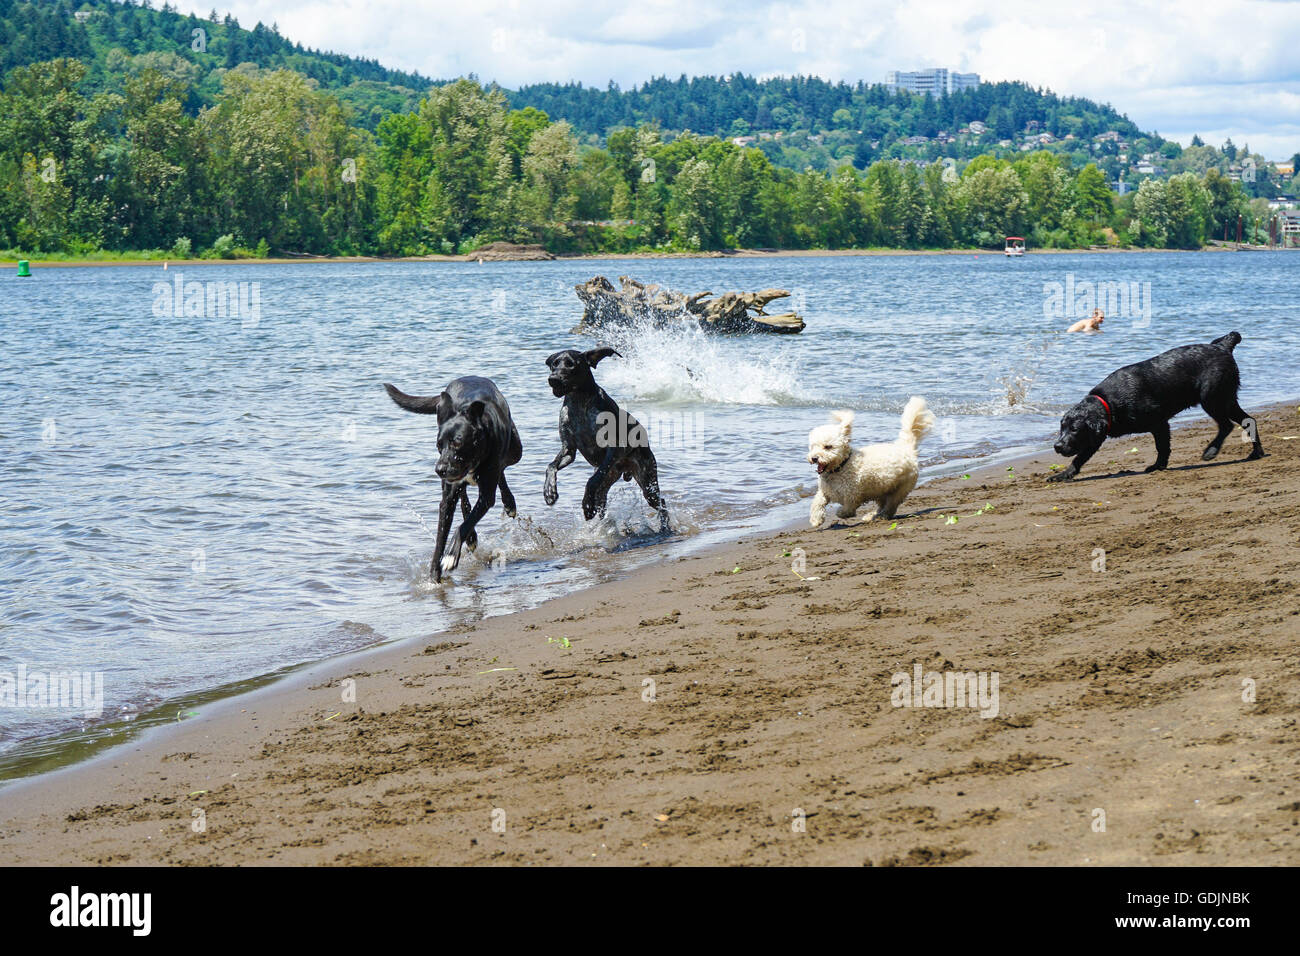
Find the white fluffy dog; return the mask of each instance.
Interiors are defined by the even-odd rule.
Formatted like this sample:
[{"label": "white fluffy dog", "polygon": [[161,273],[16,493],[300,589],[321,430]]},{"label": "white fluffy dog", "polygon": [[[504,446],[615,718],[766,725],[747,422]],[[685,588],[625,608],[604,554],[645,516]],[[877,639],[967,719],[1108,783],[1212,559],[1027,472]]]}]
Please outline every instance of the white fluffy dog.
[{"label": "white fluffy dog", "polygon": [[917,447],[935,421],[923,397],[913,396],[903,409],[899,436],[894,442],[868,445],[854,450],[851,445],[853,411],[839,411],[831,413],[836,423],[816,427],[810,431],[808,461],[816,467],[819,478],[818,490],[812,501],[810,521],[814,528],[822,527],[826,519],[826,506],[831,503],[840,504],[839,518],[852,517],[863,503],[877,501],[877,511],[869,518],[891,518],[914,487],[918,478]]}]

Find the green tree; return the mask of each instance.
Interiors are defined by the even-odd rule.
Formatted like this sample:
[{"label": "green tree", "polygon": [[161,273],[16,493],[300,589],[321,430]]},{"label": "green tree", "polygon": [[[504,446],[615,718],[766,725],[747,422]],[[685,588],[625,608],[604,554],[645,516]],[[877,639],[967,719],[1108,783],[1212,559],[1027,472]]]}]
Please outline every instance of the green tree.
[{"label": "green tree", "polygon": [[391,114],[381,121],[376,132],[379,142],[376,159],[377,175],[377,206],[379,221],[377,239],[379,250],[386,253],[415,255],[443,251],[438,243],[445,237],[435,234],[430,227],[430,216],[425,204],[432,167],[432,135],[430,127],[416,114]]},{"label": "green tree", "polygon": [[1198,177],[1190,173],[1170,177],[1167,183],[1166,193],[1167,213],[1167,245],[1174,248],[1191,249],[1200,248],[1206,240],[1210,222],[1212,200],[1209,192]]},{"label": "green tree", "polygon": [[109,141],[109,115],[116,101],[103,95],[88,99],[79,89],[86,76],[86,66],[73,59],[59,59],[14,69],[8,76],[0,102],[0,169],[9,185],[0,204],[0,234],[21,247],[50,251],[68,248],[75,242],[97,247],[104,239],[110,204],[105,186],[107,167],[104,157]]},{"label": "green tree", "polygon": [[[562,121],[539,130],[531,136],[523,164],[524,183],[520,199],[520,212],[525,221],[539,227],[553,227],[573,218],[578,200],[572,189],[573,172],[578,162],[577,146],[568,123]],[[567,234],[567,229],[562,229],[562,234]]]},{"label": "green tree", "polygon": [[1140,244],[1147,246],[1164,247],[1168,243],[1170,219],[1167,184],[1164,180],[1147,179],[1140,184],[1133,201],[1133,210],[1138,229],[1137,237]]},{"label": "green tree", "polygon": [[509,151],[505,97],[498,89],[487,92],[472,80],[462,79],[433,90],[420,107],[419,115],[430,129],[432,169],[424,198],[430,232],[455,244],[471,239],[504,239],[513,226],[514,198],[511,155]]},{"label": "green tree", "polygon": [[516,177],[522,175],[524,158],[528,151],[529,145],[534,134],[546,129],[550,122],[548,115],[544,112],[530,106],[523,109],[510,111],[507,117],[507,148],[512,158]]},{"label": "green tree", "polygon": [[1208,238],[1222,238],[1226,225],[1230,235],[1234,237],[1239,215],[1243,213],[1247,200],[1239,185],[1226,177],[1215,167],[1206,172],[1202,184],[1209,195]]},{"label": "green tree", "polygon": [[216,236],[210,210],[212,201],[205,177],[210,160],[205,139],[199,133],[193,118],[184,112],[184,100],[190,88],[181,80],[152,69],[146,69],[125,79],[119,114],[124,125],[125,148],[116,152],[112,185],[115,226],[120,230],[122,241],[136,247],[168,248],[181,236],[208,242]]},{"label": "green tree", "polygon": [[1073,215],[1072,190],[1073,183],[1068,173],[1068,160],[1045,151],[1038,151],[1016,162],[1013,167],[1024,188],[1027,199],[1027,214],[1029,224],[1036,230],[1043,232],[1054,230],[1068,224]]},{"label": "green tree", "polygon": [[674,179],[667,214],[670,233],[677,242],[690,249],[710,249],[718,247],[717,210],[712,187],[712,168],[701,159],[687,159]]},{"label": "green tree", "polygon": [[1074,182],[1074,208],[1077,216],[1085,221],[1100,224],[1107,223],[1112,215],[1113,207],[1113,194],[1107,184],[1105,177],[1094,163],[1089,163],[1079,171]]},{"label": "green tree", "polygon": [[963,178],[954,188],[954,203],[958,209],[969,240],[977,245],[988,246],[1000,243],[1006,235],[1024,235],[1027,218],[1029,199],[1019,178],[1012,168],[1006,166],[999,168],[985,168]]}]

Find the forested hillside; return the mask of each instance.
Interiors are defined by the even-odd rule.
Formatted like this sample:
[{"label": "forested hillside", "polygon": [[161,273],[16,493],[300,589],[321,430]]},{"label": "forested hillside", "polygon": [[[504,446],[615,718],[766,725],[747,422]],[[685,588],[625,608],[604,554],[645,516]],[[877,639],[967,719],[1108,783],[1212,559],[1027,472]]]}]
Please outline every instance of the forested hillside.
[{"label": "forested hillside", "polygon": [[[1051,134],[1056,141],[1072,135],[1087,150],[1096,135],[1112,130],[1125,140],[1144,140],[1152,150],[1165,144],[1158,136],[1146,134],[1112,108],[1077,98],[1065,98],[1018,83],[987,84],[942,98],[895,94],[882,85],[833,83],[814,77],[782,77],[759,80],[738,73],[728,78],[704,77],[653,80],[630,90],[590,88],[577,84],[536,84],[507,94],[513,106],[531,106],[568,121],[582,133],[602,135],[614,128],[656,122],[667,130],[686,130],[723,137],[753,137],[774,162],[800,169],[810,160],[823,168],[828,160],[851,160],[861,168],[886,154],[971,157],[1002,140],[1014,140],[1028,128]],[[985,124],[986,133],[955,138],[974,121]],[[902,143],[909,138],[922,138],[924,142]]]},{"label": "forested hillside", "polygon": [[[667,132],[685,131],[727,137],[751,135],[774,163],[799,170],[810,164],[825,169],[832,161],[852,161],[860,168],[886,155],[971,158],[1002,140],[1014,140],[1030,125],[1059,139],[1072,134],[1082,142],[1108,130],[1157,150],[1165,141],[1143,132],[1111,107],[1034,89],[1020,83],[989,84],[948,97],[894,96],[881,85],[833,83],[814,77],[782,77],[760,80],[738,73],[730,77],[659,78],[625,91],[613,85],[602,89],[571,83],[534,84],[505,93],[514,108],[532,107],[569,122],[581,137],[597,144],[613,129],[655,122]],[[111,0],[0,0],[0,76],[14,67],[59,58],[75,58],[87,64],[86,91],[119,88],[124,76],[150,66],[191,84],[190,113],[216,101],[222,71],[248,62],[264,69],[288,68],[312,79],[353,107],[355,123],[373,131],[388,112],[413,112],[420,96],[439,81],[386,68],[372,60],[307,49],[281,36],[274,24],[243,29],[228,15],[181,15],[167,2],[156,10],[142,2]],[[986,124],[989,132],[949,143],[937,138],[977,121]],[[900,142],[917,136],[930,141],[924,144]]]},{"label": "forested hillside", "polygon": [[[1191,247],[1266,212],[1255,198],[1283,187],[1263,161],[1230,144],[1187,148],[1146,135],[1112,110],[1007,82],[940,99],[800,78],[655,81],[631,91],[534,86],[512,94],[467,78],[440,84],[346,56],[306,50],[263,25],[244,31],[228,19],[203,19],[127,3],[0,0],[0,53],[6,66],[0,95],[0,249],[75,256],[147,250],[156,255],[347,254],[412,255],[466,251],[493,240],[541,242],[556,252],[668,249],[994,246],[1007,234],[1027,235],[1035,245],[1136,244]],[[1111,187],[1118,180],[1138,188],[1122,198]],[[1249,162],[1254,183],[1237,182]]]},{"label": "forested hillside", "polygon": [[14,67],[61,58],[79,59],[88,67],[84,87],[87,92],[120,89],[125,77],[151,67],[190,86],[189,112],[214,102],[221,89],[220,71],[248,62],[267,69],[288,68],[312,79],[354,107],[356,122],[371,129],[389,112],[414,110],[420,95],[434,83],[416,74],[386,69],[373,60],[307,49],[282,37],[274,25],[259,24],[244,30],[228,15],[220,18],[214,9],[207,18],[179,14],[168,2],[156,9],[133,0],[90,0],[74,3],[67,0],[0,0],[0,77]]}]

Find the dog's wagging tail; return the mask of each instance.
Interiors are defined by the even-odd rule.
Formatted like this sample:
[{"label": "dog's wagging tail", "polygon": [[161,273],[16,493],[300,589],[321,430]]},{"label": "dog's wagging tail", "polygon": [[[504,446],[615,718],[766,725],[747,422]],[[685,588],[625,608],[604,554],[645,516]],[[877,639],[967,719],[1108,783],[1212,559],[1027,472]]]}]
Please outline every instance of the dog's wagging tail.
[{"label": "dog's wagging tail", "polygon": [[405,410],[421,414],[437,414],[442,395],[431,397],[422,397],[410,395],[401,391],[391,384],[385,382],[384,387],[392,401]]}]

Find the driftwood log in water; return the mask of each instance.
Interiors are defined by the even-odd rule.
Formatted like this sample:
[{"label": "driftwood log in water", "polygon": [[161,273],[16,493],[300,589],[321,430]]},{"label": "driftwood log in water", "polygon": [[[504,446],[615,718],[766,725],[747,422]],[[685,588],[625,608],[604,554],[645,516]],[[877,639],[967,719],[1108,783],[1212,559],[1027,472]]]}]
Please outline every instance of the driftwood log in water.
[{"label": "driftwood log in water", "polygon": [[617,288],[604,276],[598,276],[574,287],[584,306],[583,325],[630,324],[648,320],[657,324],[696,322],[702,329],[724,332],[798,333],[806,327],[803,318],[792,312],[770,316],[764,309],[769,302],[790,296],[787,290],[769,289],[751,293],[726,292],[716,296],[708,291],[689,295],[662,288],[655,284],[644,284],[624,275],[619,277],[621,288]]}]

